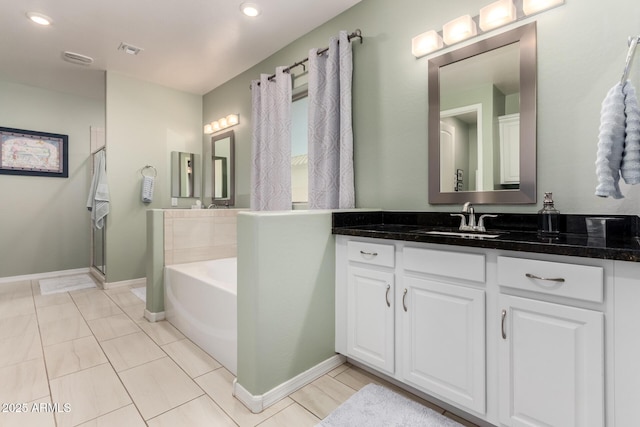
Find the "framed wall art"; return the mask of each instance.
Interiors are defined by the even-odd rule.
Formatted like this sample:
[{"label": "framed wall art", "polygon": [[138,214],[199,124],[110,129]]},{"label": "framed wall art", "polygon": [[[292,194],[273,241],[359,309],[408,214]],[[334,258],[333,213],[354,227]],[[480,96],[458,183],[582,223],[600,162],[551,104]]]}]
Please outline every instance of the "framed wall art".
[{"label": "framed wall art", "polygon": [[0,127],[0,174],[46,176],[68,178],[68,135],[55,134],[35,131],[16,129]]}]

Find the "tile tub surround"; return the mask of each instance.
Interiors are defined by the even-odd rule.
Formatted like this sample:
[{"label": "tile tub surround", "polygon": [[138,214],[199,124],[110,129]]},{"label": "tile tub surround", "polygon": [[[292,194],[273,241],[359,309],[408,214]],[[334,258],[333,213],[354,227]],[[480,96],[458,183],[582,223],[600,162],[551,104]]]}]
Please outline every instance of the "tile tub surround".
[{"label": "tile tub surround", "polygon": [[[95,289],[40,296],[37,279],[0,284],[0,308],[15,306],[15,311],[0,310],[0,350],[0,392],[0,403],[19,403],[31,408],[59,404],[60,411],[0,412],[0,427],[107,426],[156,427],[227,426],[296,427],[313,426],[364,385],[374,382],[394,388],[394,386],[351,365],[342,365],[260,414],[253,414],[231,395],[233,375],[166,322],[150,323],[141,317],[144,306],[141,300],[129,300],[130,286],[106,291]],[[84,325],[70,333],[48,327],[57,321],[57,317]],[[435,409],[469,427],[475,426],[440,408]],[[412,395],[405,395],[432,408],[431,404]],[[121,328],[125,313],[128,318],[127,328]],[[98,335],[105,330],[111,331],[109,337]],[[61,410],[66,402],[70,405],[69,412]],[[101,322],[101,328],[91,328]],[[46,330],[51,333],[45,341]]]},{"label": "tile tub surround", "polygon": [[237,252],[237,214],[243,209],[172,209],[164,211],[164,264],[168,265],[222,258],[235,257]]},{"label": "tile tub surround", "polygon": [[235,257],[237,252],[237,213],[246,209],[153,209],[147,211],[147,247],[146,260],[147,300],[145,316],[152,321],[164,319],[164,265],[170,265],[231,257]]},{"label": "tile tub surround", "polygon": [[419,230],[458,229],[460,218],[452,217],[450,213],[428,212],[361,211],[357,212],[333,212],[332,230],[334,234],[461,246],[466,246],[592,258],[640,262],[640,216],[606,215],[608,217],[622,219],[624,225],[619,229],[623,232],[619,236],[608,237],[606,241],[589,238],[585,219],[599,215],[560,215],[560,236],[555,239],[537,237],[537,214],[514,214],[494,212],[476,212],[476,217],[488,213],[495,214],[499,217],[486,219],[486,230],[506,232],[497,238],[487,239],[429,235]]}]

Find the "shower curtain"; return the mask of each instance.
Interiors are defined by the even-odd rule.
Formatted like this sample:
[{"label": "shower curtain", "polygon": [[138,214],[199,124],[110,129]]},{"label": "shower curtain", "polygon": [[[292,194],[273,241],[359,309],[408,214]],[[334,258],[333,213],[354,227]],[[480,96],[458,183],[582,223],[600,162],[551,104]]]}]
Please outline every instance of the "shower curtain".
[{"label": "shower curtain", "polygon": [[353,157],[352,106],[352,48],[346,31],[341,31],[338,38],[331,38],[328,52],[318,55],[318,49],[312,49],[309,53],[309,81],[308,85],[309,111],[308,157],[309,167],[309,208],[316,209],[354,208],[355,201]]},{"label": "shower curtain", "polygon": [[251,196],[250,205],[252,210],[290,210],[292,206],[291,183],[291,101],[292,86],[290,74],[285,71],[287,67],[277,67],[274,79],[270,80],[266,74],[261,75],[260,80],[252,81],[251,87],[252,97],[252,157]]}]

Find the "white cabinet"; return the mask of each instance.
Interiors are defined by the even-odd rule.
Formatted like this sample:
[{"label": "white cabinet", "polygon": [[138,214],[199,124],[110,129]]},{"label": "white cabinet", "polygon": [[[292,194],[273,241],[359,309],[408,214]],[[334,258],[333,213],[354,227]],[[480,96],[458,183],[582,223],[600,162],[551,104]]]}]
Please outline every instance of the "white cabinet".
[{"label": "white cabinet", "polygon": [[385,372],[393,374],[395,365],[394,356],[394,272],[381,271],[349,265],[348,269],[347,292],[347,347],[348,355],[368,364]]},{"label": "white cabinet", "polygon": [[520,181],[519,171],[520,161],[520,136],[519,113],[499,117],[500,151],[500,168],[501,184],[518,184]]},{"label": "white cabinet", "polygon": [[[604,267],[500,256],[497,260],[498,282],[503,292],[527,291],[527,297],[500,294],[499,301],[501,319],[499,347],[499,387],[500,422],[510,426],[594,427],[605,425],[604,313],[598,311],[570,306],[587,303],[600,303],[604,301]],[[554,298],[553,302],[540,300]],[[561,300],[564,304],[558,304],[554,300]]]},{"label": "white cabinet", "polygon": [[402,376],[405,381],[423,390],[451,400],[464,407],[479,413],[485,413],[485,294],[482,290],[453,285],[418,277],[404,277],[401,315],[402,319]]},{"label": "white cabinet", "polygon": [[[336,236],[336,350],[352,359],[391,377],[398,382],[496,426],[595,427],[626,427],[637,422],[637,398],[640,394],[640,281],[640,263],[615,263],[611,261],[409,242]],[[613,290],[620,284],[620,293]]]},{"label": "white cabinet", "polygon": [[595,427],[604,425],[604,361],[603,314],[595,311],[507,295],[500,295],[501,319],[501,339],[499,345],[499,393],[500,421],[509,426]]},{"label": "white cabinet", "polygon": [[395,283],[394,279],[395,253],[394,245],[357,241],[347,241],[346,246],[347,267],[346,294],[346,349],[347,355],[389,374],[393,374],[395,369],[395,306],[394,301]]}]

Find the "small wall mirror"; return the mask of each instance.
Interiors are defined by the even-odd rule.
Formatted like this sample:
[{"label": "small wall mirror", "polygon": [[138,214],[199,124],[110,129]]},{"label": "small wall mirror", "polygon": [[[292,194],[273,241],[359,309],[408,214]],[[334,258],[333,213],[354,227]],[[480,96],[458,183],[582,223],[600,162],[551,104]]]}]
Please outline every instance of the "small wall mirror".
[{"label": "small wall mirror", "polygon": [[177,152],[175,151],[171,153],[171,197],[178,198],[196,198],[200,197],[201,176],[200,167],[200,155],[186,152]]},{"label": "small wall mirror", "polygon": [[480,204],[536,203],[536,25],[531,23],[436,57],[429,60],[429,203],[438,204],[471,202]]},{"label": "small wall mirror", "polygon": [[213,195],[212,200],[214,204],[219,205],[234,206],[235,183],[234,146],[234,131],[229,131],[212,137],[212,181]]}]

